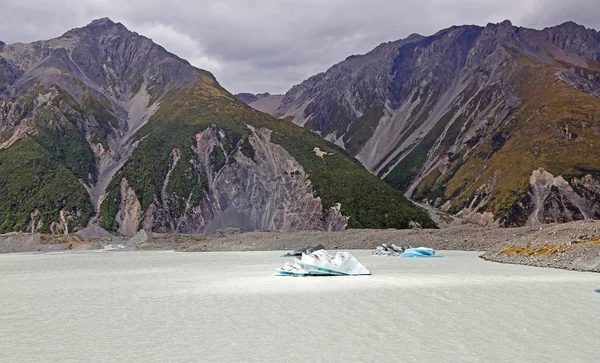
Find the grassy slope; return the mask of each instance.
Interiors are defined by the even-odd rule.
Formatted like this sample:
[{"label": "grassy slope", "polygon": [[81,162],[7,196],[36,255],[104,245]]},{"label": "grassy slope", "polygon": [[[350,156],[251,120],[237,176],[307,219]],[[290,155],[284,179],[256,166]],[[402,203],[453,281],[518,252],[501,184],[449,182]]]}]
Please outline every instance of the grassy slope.
[{"label": "grassy slope", "polygon": [[[105,227],[114,228],[114,215],[118,201],[118,181],[125,175],[140,198],[143,208],[147,207],[158,193],[169,166],[169,154],[175,146],[182,151],[182,161],[191,160],[191,138],[214,123],[227,132],[231,149],[249,134],[246,124],[273,129],[272,141],[283,146],[307,171],[318,195],[322,199],[324,207],[329,207],[340,201],[342,205],[342,212],[350,217],[349,226],[353,228],[407,228],[409,221],[415,220],[427,227],[435,226],[426,213],[412,204],[398,192],[365,170],[359,163],[343,150],[304,129],[256,111],[241,102],[219,86],[209,73],[199,71],[200,79],[196,86],[191,89],[170,94],[162,102],[160,109],[140,132],[140,136],[149,135],[140,145],[132,157],[131,161],[115,179],[110,189],[110,193],[102,208],[102,220]],[[172,192],[175,200],[185,198],[193,187],[200,195],[204,187],[201,175],[196,175],[192,168],[182,166],[180,170],[175,170],[172,175],[173,180],[179,180],[178,186]],[[312,151],[315,146],[333,154],[321,160]],[[186,162],[180,165],[190,165]]]}]

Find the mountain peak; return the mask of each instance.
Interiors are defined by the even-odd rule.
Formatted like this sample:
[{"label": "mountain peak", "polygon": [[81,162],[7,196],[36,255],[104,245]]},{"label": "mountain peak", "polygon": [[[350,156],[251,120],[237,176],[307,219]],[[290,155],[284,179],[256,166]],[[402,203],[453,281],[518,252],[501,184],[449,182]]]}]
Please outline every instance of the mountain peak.
[{"label": "mountain peak", "polygon": [[103,17],[103,18],[96,19],[91,22],[90,25],[98,25],[111,24],[115,24],[111,19],[107,17]]},{"label": "mountain peak", "polygon": [[567,21],[559,25],[559,27],[583,27],[583,26],[573,21]]},{"label": "mountain peak", "polygon": [[565,29],[571,31],[577,31],[577,30],[581,31],[594,30],[592,29],[588,29],[587,27],[577,23],[573,21],[567,21],[555,27],[556,28],[561,29]]},{"label": "mountain peak", "polygon": [[503,29],[512,28],[513,26],[512,22],[509,20],[507,19],[503,21],[498,23],[489,23],[484,27],[487,29]]},{"label": "mountain peak", "polygon": [[415,40],[423,38],[424,36],[418,33],[412,33],[405,39],[408,40]]},{"label": "mountain peak", "polygon": [[67,32],[67,34],[74,32],[79,33],[83,31],[84,32],[101,33],[110,30],[115,29],[119,29],[127,30],[127,28],[120,23],[116,23],[107,17],[96,19],[91,22],[83,27],[75,28]]},{"label": "mountain peak", "polygon": [[587,27],[577,23],[573,21],[567,21],[558,25],[544,28],[544,31],[551,30],[560,30],[571,31],[590,30],[596,32],[596,30]]}]

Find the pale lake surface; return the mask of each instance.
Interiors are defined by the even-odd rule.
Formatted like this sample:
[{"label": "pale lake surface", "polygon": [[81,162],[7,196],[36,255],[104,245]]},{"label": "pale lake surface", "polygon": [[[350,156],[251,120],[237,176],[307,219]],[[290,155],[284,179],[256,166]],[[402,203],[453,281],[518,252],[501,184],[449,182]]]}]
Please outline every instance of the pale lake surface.
[{"label": "pale lake surface", "polygon": [[477,253],[442,251],[443,259],[406,259],[370,256],[370,251],[352,251],[374,275],[362,277],[325,277],[301,278],[272,276],[276,269],[292,259],[279,257],[280,252],[201,253],[149,252],[92,252],[0,255],[0,362],[351,362],[600,362],[600,292],[600,274],[584,273],[493,263],[480,260]]}]

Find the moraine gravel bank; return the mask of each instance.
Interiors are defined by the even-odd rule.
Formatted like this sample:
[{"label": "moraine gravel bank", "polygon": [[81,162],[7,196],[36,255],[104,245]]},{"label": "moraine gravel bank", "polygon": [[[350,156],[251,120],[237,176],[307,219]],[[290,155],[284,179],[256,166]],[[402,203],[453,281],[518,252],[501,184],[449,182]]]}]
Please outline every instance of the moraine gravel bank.
[{"label": "moraine gravel bank", "polygon": [[43,252],[76,250],[174,250],[184,252],[253,251],[279,250],[291,251],[311,245],[322,244],[329,250],[375,249],[381,243],[410,245],[414,247],[429,247],[439,250],[483,251],[482,258],[490,261],[575,270],[600,272],[600,221],[577,221],[572,223],[545,225],[536,227],[504,228],[479,227],[474,225],[459,225],[437,230],[414,229],[410,230],[349,230],[341,232],[304,231],[300,232],[245,232],[235,229],[224,229],[213,235],[154,234],[141,231],[134,237],[119,236],[94,238],[71,235],[64,237],[55,237],[46,235],[15,233],[0,236],[0,253],[21,252]]}]

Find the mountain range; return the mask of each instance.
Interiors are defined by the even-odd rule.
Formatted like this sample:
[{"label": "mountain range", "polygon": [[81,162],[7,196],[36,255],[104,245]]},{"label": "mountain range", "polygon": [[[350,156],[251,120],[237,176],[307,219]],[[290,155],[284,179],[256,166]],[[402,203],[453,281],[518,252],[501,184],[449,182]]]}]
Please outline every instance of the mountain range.
[{"label": "mountain range", "polygon": [[221,87],[212,74],[195,67],[146,38],[104,17],[84,27],[70,30],[58,38],[26,44],[0,44],[0,232],[25,231],[64,234],[83,230],[96,231],[100,228],[130,236],[142,228],[152,232],[210,233],[228,226],[250,230],[340,230],[346,228],[407,228],[411,226],[436,227],[427,213],[413,204],[401,193],[371,174],[345,150],[298,126],[252,109]]},{"label": "mountain range", "polygon": [[539,30],[513,26],[510,21],[484,26],[455,26],[430,36],[414,34],[404,39],[381,44],[367,54],[351,56],[322,73],[312,76],[283,95],[257,94],[241,94],[237,97],[255,108],[303,127],[336,144],[358,159],[369,171],[409,197],[476,223],[515,226],[600,218],[600,33],[571,22]]}]

